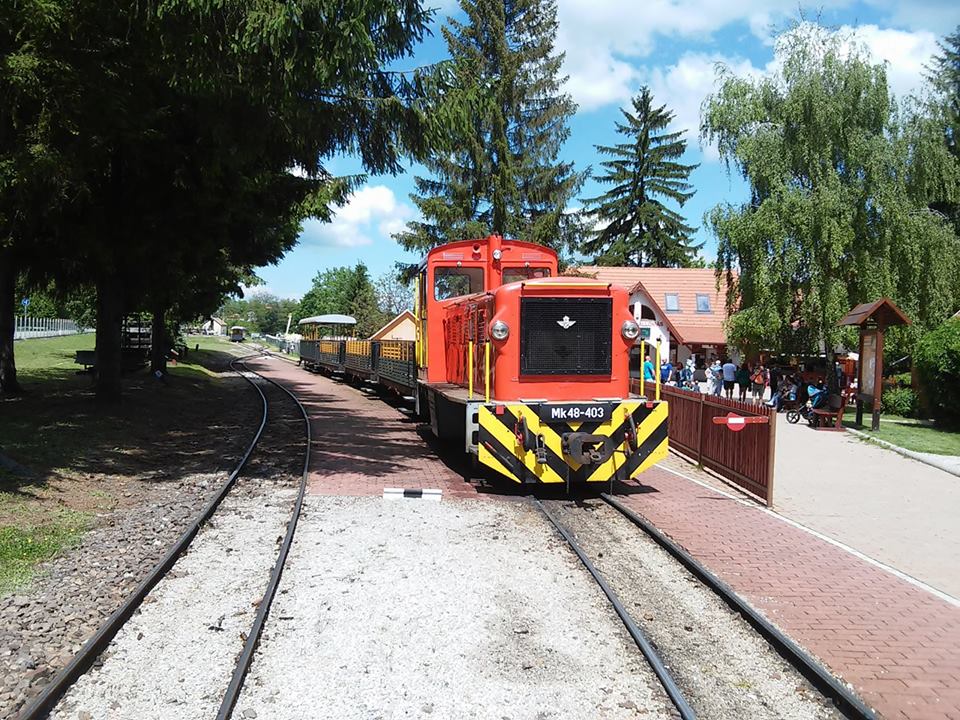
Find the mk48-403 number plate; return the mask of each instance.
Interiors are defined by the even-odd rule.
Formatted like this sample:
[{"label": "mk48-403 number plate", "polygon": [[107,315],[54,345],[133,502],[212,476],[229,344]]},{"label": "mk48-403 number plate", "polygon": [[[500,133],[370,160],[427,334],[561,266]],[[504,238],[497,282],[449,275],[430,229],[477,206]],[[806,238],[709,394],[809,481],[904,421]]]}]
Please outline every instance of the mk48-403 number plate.
[{"label": "mk48-403 number plate", "polygon": [[602,422],[611,418],[613,405],[609,403],[599,402],[597,403],[579,403],[543,404],[539,405],[539,418],[543,421],[550,423],[577,422]]}]

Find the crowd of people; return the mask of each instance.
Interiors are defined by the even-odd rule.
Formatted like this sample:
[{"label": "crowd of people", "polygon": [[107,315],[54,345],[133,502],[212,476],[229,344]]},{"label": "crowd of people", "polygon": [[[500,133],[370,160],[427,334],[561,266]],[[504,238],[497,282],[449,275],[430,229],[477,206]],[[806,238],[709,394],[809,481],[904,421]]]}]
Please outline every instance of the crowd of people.
[{"label": "crowd of people", "polygon": [[[750,364],[746,362],[738,365],[730,359],[713,358],[705,367],[698,368],[694,358],[690,356],[685,363],[675,366],[666,358],[659,369],[661,383],[672,385],[685,389],[756,403],[764,402],[780,411],[786,403],[797,401],[804,402],[807,388],[799,373],[789,371],[776,366],[767,367],[762,363]],[[644,382],[651,383],[656,380],[654,363],[649,356],[643,363]]]}]

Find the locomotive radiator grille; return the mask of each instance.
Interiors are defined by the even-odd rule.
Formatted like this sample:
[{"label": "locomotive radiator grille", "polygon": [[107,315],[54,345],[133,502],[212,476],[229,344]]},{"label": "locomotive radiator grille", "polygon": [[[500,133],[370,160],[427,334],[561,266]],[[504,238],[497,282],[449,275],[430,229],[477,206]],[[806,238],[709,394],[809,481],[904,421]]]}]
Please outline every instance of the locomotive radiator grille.
[{"label": "locomotive radiator grille", "polygon": [[611,371],[612,341],[612,298],[555,298],[525,297],[521,299],[520,318],[520,375],[609,375]]}]

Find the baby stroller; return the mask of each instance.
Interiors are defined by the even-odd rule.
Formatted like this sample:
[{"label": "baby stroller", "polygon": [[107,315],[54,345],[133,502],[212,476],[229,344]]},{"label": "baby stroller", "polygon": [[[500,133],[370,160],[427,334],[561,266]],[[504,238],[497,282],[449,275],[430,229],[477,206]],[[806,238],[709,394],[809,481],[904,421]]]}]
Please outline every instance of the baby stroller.
[{"label": "baby stroller", "polygon": [[798,403],[798,407],[794,410],[788,412],[787,421],[795,424],[802,416],[813,427],[816,422],[816,416],[813,411],[828,404],[829,394],[827,387],[819,388],[814,385],[809,385],[807,391],[809,400],[805,403]]}]

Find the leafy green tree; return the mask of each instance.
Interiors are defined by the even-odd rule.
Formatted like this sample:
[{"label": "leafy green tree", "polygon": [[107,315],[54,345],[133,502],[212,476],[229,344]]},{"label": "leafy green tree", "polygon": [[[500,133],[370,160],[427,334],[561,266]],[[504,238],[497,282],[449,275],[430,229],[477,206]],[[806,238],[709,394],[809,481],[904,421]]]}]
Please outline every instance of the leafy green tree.
[{"label": "leafy green tree", "polygon": [[385,271],[374,283],[377,299],[378,308],[385,314],[394,317],[405,310],[412,309],[413,305],[413,291],[411,285],[401,279],[399,269]]},{"label": "leafy green tree", "polygon": [[960,425],[960,319],[953,318],[947,321],[925,334],[918,344],[916,356],[916,364],[926,400],[934,417],[940,421],[955,426]]},{"label": "leafy green tree", "polygon": [[355,330],[358,337],[368,337],[382,327],[391,318],[378,307],[377,294],[366,267],[363,263],[358,263],[353,270],[348,292],[351,299],[350,308],[350,314],[358,321]]},{"label": "leafy green tree", "polygon": [[655,107],[650,89],[644,86],[632,102],[633,112],[622,110],[625,121],[616,123],[617,132],[629,140],[614,146],[596,146],[598,152],[611,158],[601,164],[605,172],[596,179],[612,188],[602,195],[585,201],[590,219],[601,226],[582,246],[582,251],[596,256],[599,264],[663,267],[690,267],[702,245],[695,245],[690,237],[693,230],[679,213],[666,205],[665,200],[682,207],[694,194],[688,175],[698,166],[678,162],[686,149],[683,133],[666,131],[675,116],[664,106]]},{"label": "leafy green tree", "polygon": [[567,121],[577,110],[569,95],[559,89],[564,80],[560,73],[563,55],[554,51],[557,23],[556,0],[459,0],[466,22],[451,20],[443,32],[453,63],[453,82],[463,103],[475,102],[470,107],[471,123],[449,129],[449,146],[424,161],[432,176],[415,178],[416,193],[411,196],[423,218],[409,223],[406,230],[394,236],[406,249],[424,250],[451,240],[496,234],[524,239],[557,248],[573,244],[579,237],[578,217],[565,211],[583,182],[583,175],[574,171],[573,164],[558,161],[559,150],[569,134]]},{"label": "leafy green tree", "polygon": [[750,201],[738,206],[723,204],[711,210],[707,218],[718,239],[718,273],[727,273],[730,339],[747,350],[816,351],[822,343],[829,353],[838,344],[855,340],[836,323],[854,304],[890,295],[910,316],[918,328],[891,336],[891,349],[907,350],[920,329],[939,323],[954,302],[960,245],[949,223],[927,207],[934,201],[956,195],[957,166],[939,141],[932,142],[928,119],[918,115],[903,121],[891,101],[884,66],[871,64],[867,51],[856,42],[813,26],[802,26],[777,38],[778,71],[760,79],[741,78],[721,69],[719,90],[704,102],[701,132],[705,141],[716,142],[723,161],[740,172],[750,185]]},{"label": "leafy green tree", "polygon": [[353,269],[345,266],[332,268],[316,274],[312,282],[312,287],[302,298],[300,304],[301,317],[308,317],[329,314],[349,314],[353,299],[352,291],[354,282]]},{"label": "leafy green tree", "polygon": [[[0,82],[4,92],[0,157],[0,245],[25,255],[52,237],[42,256],[59,258],[55,274],[58,286],[93,284],[97,292],[97,395],[112,400],[120,393],[120,330],[123,313],[148,307],[159,320],[170,309],[211,301],[253,267],[275,261],[294,243],[302,217],[327,217],[330,205],[342,201],[350,183],[332,177],[322,165],[328,157],[356,151],[368,172],[396,172],[403,154],[418,158],[442,136],[444,112],[428,112],[422,100],[442,76],[432,69],[407,75],[383,69],[411,52],[431,18],[416,0],[299,0],[279,5],[246,0],[227,5],[197,0],[179,0],[147,5],[126,0],[51,0],[2,4]],[[49,233],[38,233],[30,221],[9,232],[7,219],[24,206],[34,222],[47,202],[18,203],[20,191],[40,199],[46,175],[35,171],[35,149],[71,183],[71,193],[49,192],[68,201],[50,216],[57,221]],[[206,267],[182,266],[191,257],[203,258]],[[0,305],[8,307],[6,286],[0,286]],[[7,105],[7,88],[21,93]]]},{"label": "leafy green tree", "polygon": [[[945,37],[939,45],[940,51],[933,59],[929,74],[929,78],[936,92],[930,108],[935,118],[939,122],[939,128],[942,133],[943,140],[953,158],[960,158],[960,25],[952,33]],[[941,200],[931,206],[951,218],[956,232],[960,235],[960,201],[946,202]]]}]

